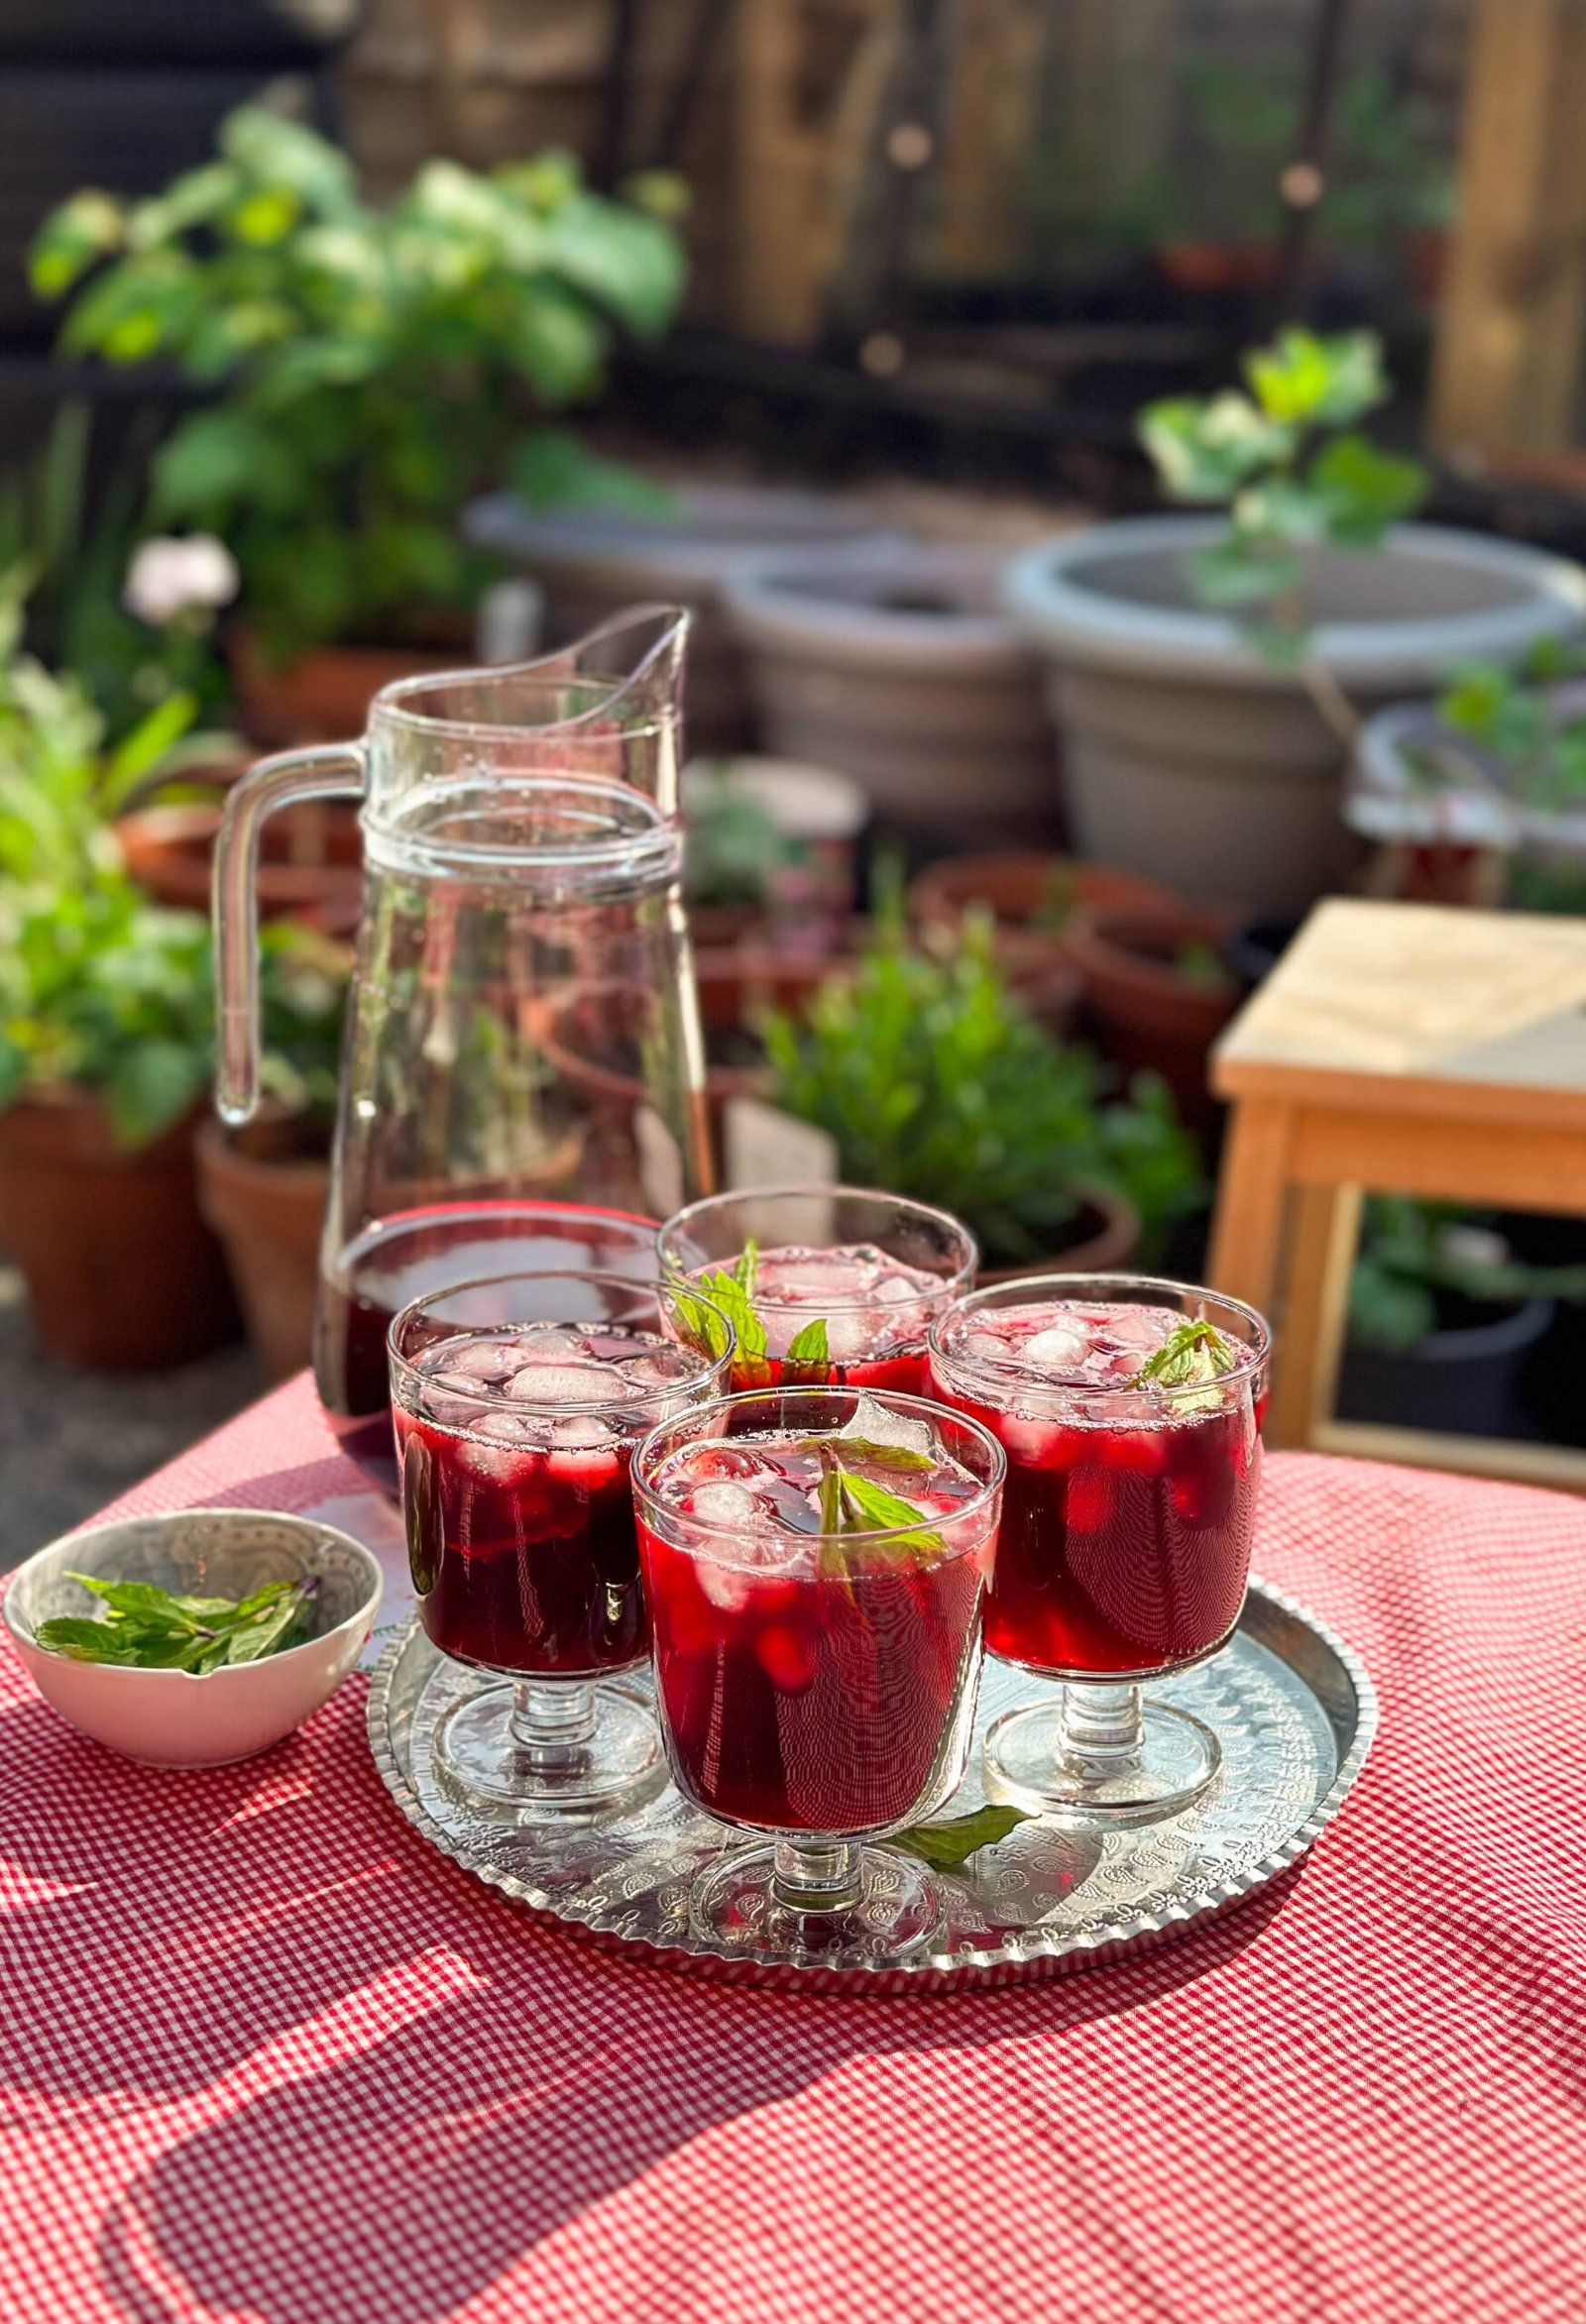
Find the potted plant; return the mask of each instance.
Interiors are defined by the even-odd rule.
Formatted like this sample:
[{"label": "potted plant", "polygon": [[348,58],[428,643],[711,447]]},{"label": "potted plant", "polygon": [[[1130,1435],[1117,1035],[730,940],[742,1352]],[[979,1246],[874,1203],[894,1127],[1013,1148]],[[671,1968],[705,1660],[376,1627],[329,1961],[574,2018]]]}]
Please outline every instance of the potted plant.
[{"label": "potted plant", "polygon": [[804,551],[744,564],[725,584],[726,604],[747,652],[763,731],[772,750],[842,770],[862,784],[880,821],[928,839],[1039,838],[1051,830],[1057,816],[1057,750],[1042,699],[1038,659],[995,602],[1000,556],[967,543],[903,543],[859,556]]},{"label": "potted plant", "polygon": [[1586,1297],[1586,1265],[1531,1267],[1518,1262],[1507,1239],[1492,1226],[1452,1206],[1374,1195],[1366,1207],[1360,1250],[1351,1278],[1349,1328],[1337,1398],[1341,1415],[1361,1420],[1491,1437],[1537,1433],[1523,1400],[1527,1359],[1551,1326],[1556,1299]]},{"label": "potted plant", "polygon": [[203,1215],[224,1246],[246,1326],[272,1380],[285,1379],[309,1362],[321,1236],[329,1184],[329,1161],[337,1100],[342,1023],[352,961],[345,947],[310,928],[283,919],[262,931],[263,1105],[253,1121],[237,1129],[208,1117],[198,1128],[196,1146],[199,1201]]},{"label": "potted plant", "polygon": [[819,956],[841,942],[853,909],[857,879],[856,849],[868,817],[864,794],[850,778],[827,769],[754,756],[697,759],[683,770],[680,792],[684,823],[683,885],[693,935],[699,944],[716,948],[744,944]]},{"label": "potted plant", "polygon": [[1005,579],[1006,602],[1046,655],[1053,700],[1066,730],[1066,789],[1079,851],[1173,883],[1192,898],[1271,915],[1301,911],[1346,868],[1341,777],[1361,713],[1427,688],[1446,667],[1473,659],[1511,665],[1539,637],[1574,635],[1586,614],[1586,579],[1564,562],[1464,531],[1399,522],[1419,500],[1425,480],[1417,464],[1380,452],[1351,424],[1387,395],[1379,343],[1370,332],[1325,339],[1295,328],[1244,361],[1247,389],[1148,406],[1140,430],[1171,498],[1223,504],[1224,517],[1181,514],[1112,520],[1044,544],[1014,562]]},{"label": "potted plant", "polygon": [[1352,765],[1345,813],[1352,828],[1419,867],[1426,859],[1460,900],[1498,903],[1513,886],[1534,906],[1538,885],[1573,873],[1574,903],[1586,865],[1586,645],[1543,638],[1529,651],[1517,670],[1481,663],[1454,671],[1434,702],[1404,704],[1377,714],[1363,728]]},{"label": "potted plant", "polygon": [[1207,1085],[1207,1053],[1239,1004],[1243,988],[1228,953],[1235,927],[1228,915],[1172,900],[1156,905],[1102,907],[1074,914],[1065,932],[1065,944],[1083,981],[1085,1015],[1108,1058],[1127,1074],[1148,1067],[1163,1075],[1183,1119],[1199,1131],[1210,1130],[1218,1115]]},{"label": "potted plant", "polygon": [[157,523],[207,528],[222,537],[241,569],[241,620],[232,632],[234,673],[249,729],[266,742],[333,738],[359,733],[371,693],[418,666],[467,654],[470,613],[490,565],[458,536],[455,520],[472,494],[509,479],[534,501],[623,492],[624,476],[586,454],[565,430],[529,424],[591,393],[617,332],[657,333],[671,318],[682,283],[681,245],[662,219],[586,190],[570,158],[554,155],[477,174],[450,161],[430,161],[396,201],[382,209],[361,196],[349,159],[305,127],[252,105],[221,124],[216,158],[142,203],[86,190],[48,220],[31,255],[34,286],[47,298],[73,293],[60,337],[64,352],[125,365],[158,364],[217,396],[179,419],[154,461],[151,513]]},{"label": "potted plant", "polygon": [[926,1200],[961,1216],[979,1239],[987,1275],[1041,1269],[1104,1270],[1160,1249],[1169,1226],[1201,1198],[1196,1156],[1161,1080],[1140,1075],[1127,1099],[1103,1100],[1098,1070],[1085,1051],[1064,1047],[1008,992],[991,959],[988,933],[971,924],[961,947],[943,952],[912,951],[890,928],[861,955],[854,974],[824,984],[801,1019],[776,1015],[765,1028],[776,1104],[832,1136],[842,1178]]}]

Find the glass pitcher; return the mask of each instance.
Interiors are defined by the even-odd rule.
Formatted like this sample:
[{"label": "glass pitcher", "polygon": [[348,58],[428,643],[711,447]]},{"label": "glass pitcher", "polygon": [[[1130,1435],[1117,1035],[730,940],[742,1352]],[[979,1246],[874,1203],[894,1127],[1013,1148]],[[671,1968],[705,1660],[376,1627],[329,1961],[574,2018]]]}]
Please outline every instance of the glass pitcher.
[{"label": "glass pitcher", "polygon": [[375,698],[362,742],[292,751],[262,760],[230,792],[215,852],[215,905],[220,996],[217,1108],[229,1123],[247,1121],[257,1103],[259,1060],[256,861],[261,821],[288,801],[360,795],[366,881],[344,1047],[314,1333],[320,1397],[344,1447],[388,1490],[395,1486],[384,1336],[392,1314],[417,1293],[477,1273],[569,1265],[569,1241],[589,1267],[653,1274],[655,1221],[710,1184],[703,1048],[680,891],[680,831],[676,822],[677,690],[684,616],[672,615],[633,671],[601,681],[580,657],[619,651],[630,623],[615,623],[542,663],[399,681]]}]

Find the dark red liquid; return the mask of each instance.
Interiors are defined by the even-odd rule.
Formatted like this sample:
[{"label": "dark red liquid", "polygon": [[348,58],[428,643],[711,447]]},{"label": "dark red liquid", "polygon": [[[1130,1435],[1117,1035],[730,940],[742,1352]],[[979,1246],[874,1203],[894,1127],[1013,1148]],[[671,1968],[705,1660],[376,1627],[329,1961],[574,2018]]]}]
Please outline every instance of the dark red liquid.
[{"label": "dark red liquid", "polygon": [[978,1645],[989,1540],[933,1563],[856,1564],[845,1580],[807,1571],[795,1575],[707,1562],[657,1536],[640,1520],[640,1544],[653,1628],[658,1698],[682,1787],[702,1806],[725,1820],[766,1829],[855,1834],[899,1825],[934,1804],[959,1773],[956,1759],[936,1791],[946,1740]]},{"label": "dark red liquid", "polygon": [[500,1672],[578,1675],[624,1667],[644,1654],[649,1634],[639,1578],[633,1506],[628,1482],[630,1441],[591,1452],[530,1452],[464,1439],[397,1409],[395,1426],[403,1464],[401,1496],[412,1577],[425,1632],[443,1653]]},{"label": "dark red liquid", "polygon": [[1223,1408],[1151,1426],[1059,1425],[1003,1411],[936,1384],[934,1394],[983,1422],[1002,1442],[1008,1461],[1001,1527],[984,1633],[988,1650],[1037,1671],[1080,1676],[1162,1672],[1192,1663],[1218,1647],[1237,1621],[1248,1581],[1261,1447],[1246,1393],[1231,1389]]},{"label": "dark red liquid", "polygon": [[834,1385],[921,1394],[926,1393],[927,1357],[922,1348],[868,1360],[788,1366],[778,1358],[764,1357],[746,1366],[733,1365],[732,1390],[780,1386],[786,1378],[788,1385]]},{"label": "dark red liquid", "polygon": [[627,1214],[556,1204],[502,1201],[433,1206],[392,1216],[365,1230],[321,1275],[315,1323],[314,1368],[320,1400],[342,1448],[392,1499],[397,1496],[397,1467],[393,1435],[386,1337],[395,1314],[414,1296],[474,1277],[581,1267],[650,1278],[655,1274],[653,1223]]}]

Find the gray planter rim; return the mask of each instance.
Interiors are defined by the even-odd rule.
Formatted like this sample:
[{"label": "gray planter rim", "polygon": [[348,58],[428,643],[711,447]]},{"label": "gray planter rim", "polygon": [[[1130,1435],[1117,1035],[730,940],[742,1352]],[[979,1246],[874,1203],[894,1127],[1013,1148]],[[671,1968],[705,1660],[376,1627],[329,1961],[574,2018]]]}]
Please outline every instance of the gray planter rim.
[{"label": "gray planter rim", "polygon": [[[1345,819],[1353,830],[1374,840],[1494,848],[1509,851],[1526,844],[1586,855],[1586,810],[1554,811],[1503,800],[1476,787],[1427,790],[1416,783],[1406,750],[1444,735],[1434,702],[1421,701],[1393,705],[1371,717],[1362,726],[1351,762],[1344,807]],[[1586,711],[1586,681],[1571,681],[1552,689],[1555,699],[1570,711]]]},{"label": "gray planter rim", "polygon": [[[1298,672],[1270,663],[1246,643],[1232,619],[1212,613],[1143,603],[1089,583],[1086,570],[1133,555],[1154,560],[1210,545],[1226,531],[1222,515],[1170,514],[1109,520],[1041,544],[1014,559],[1003,573],[1003,603],[1028,635],[1061,664],[1165,679],[1294,692],[1304,683]],[[1370,691],[1422,689],[1459,660],[1513,660],[1540,636],[1570,634],[1586,622],[1586,575],[1562,558],[1463,529],[1427,524],[1397,525],[1373,557],[1400,561],[1409,585],[1420,563],[1462,567],[1525,593],[1515,604],[1459,614],[1320,623],[1312,633],[1312,650],[1340,683]]]},{"label": "gray planter rim", "polygon": [[773,487],[691,485],[677,490],[678,522],[652,520],[613,510],[537,515],[512,494],[501,491],[476,500],[463,512],[462,532],[472,545],[493,550],[518,566],[607,580],[626,567],[634,570],[632,586],[639,595],[717,594],[739,565],[786,547],[818,546],[841,549],[843,544],[896,539],[860,504],[840,498]]},{"label": "gray planter rim", "polygon": [[[724,597],[736,632],[748,646],[782,656],[929,679],[1005,679],[1028,684],[1034,666],[1031,647],[1016,621],[996,609],[1001,569],[997,555],[960,544],[877,541],[835,552],[829,548],[767,555],[739,564],[725,586]],[[982,601],[963,610],[910,611],[865,601],[920,587]]]}]

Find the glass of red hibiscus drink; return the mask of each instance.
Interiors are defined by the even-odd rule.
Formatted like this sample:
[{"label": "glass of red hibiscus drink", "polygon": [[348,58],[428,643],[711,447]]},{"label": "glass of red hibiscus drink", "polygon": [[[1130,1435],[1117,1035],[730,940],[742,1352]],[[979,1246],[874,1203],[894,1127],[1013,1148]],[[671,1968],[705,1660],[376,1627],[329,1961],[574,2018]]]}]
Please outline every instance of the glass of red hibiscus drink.
[{"label": "glass of red hibiscus drink", "polygon": [[1216,1737],[1200,1719],[1142,1693],[1142,1683],[1182,1671],[1218,1651],[1236,1626],[1245,1596],[1255,1522],[1270,1331],[1257,1312],[1210,1291],[1162,1280],[1053,1276],[1008,1282],[963,1298],[932,1330],[931,1392],[993,1430],[1008,1462],[1001,1539],[986,1624],[987,1649],[1008,1662],[1066,1683],[1058,1696],[1002,1715],[986,1738],[987,1782],[990,1795],[1073,1824],[1142,1823],[1180,1811],[1206,1789],[1220,1761]]},{"label": "glass of red hibiscus drink", "polygon": [[675,1214],[660,1231],[659,1252],[664,1277],[696,1286],[732,1318],[737,1342],[732,1384],[741,1390],[789,1382],[827,1383],[919,1393],[924,1385],[928,1328],[973,1280],[978,1254],[972,1235],[951,1215],[902,1198],[855,1188],[809,1184],[742,1191],[705,1199]]},{"label": "glass of red hibiscus drink", "polygon": [[697,1883],[691,1907],[695,1928],[731,1949],[773,1941],[824,1956],[925,1945],[939,1926],[943,1900],[925,1866],[907,1854],[867,1844],[929,1816],[961,1781],[971,1728],[1004,1465],[996,1440],[980,1425],[911,1396],[825,1387],[744,1392],[692,1409],[657,1428],[635,1456],[632,1475],[661,1718],[674,1777],[684,1796],[721,1821],[767,1836],[767,1844],[732,1852]]},{"label": "glass of red hibiscus drink", "polygon": [[663,1768],[659,1731],[642,1694],[610,1682],[642,1662],[650,1643],[628,1476],[633,1448],[657,1422],[724,1386],[731,1356],[701,1350],[678,1328],[669,1291],[620,1275],[563,1272],[511,1275],[453,1286],[412,1301],[396,1316],[390,1331],[391,1389],[410,1567],[424,1631],[445,1656],[507,1680],[470,1696],[449,1714],[435,1737],[437,1767],[463,1797],[525,1822],[594,1811],[630,1798]]}]

